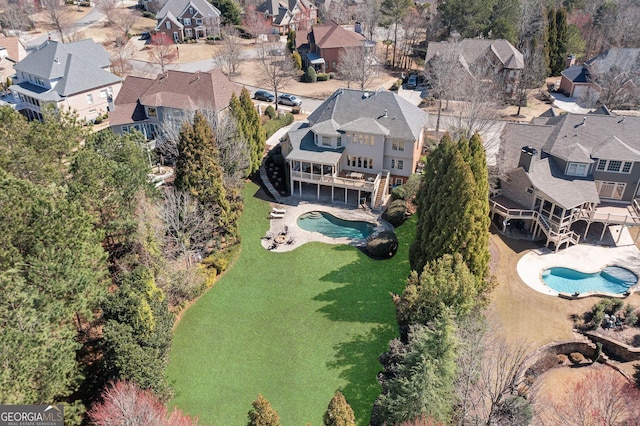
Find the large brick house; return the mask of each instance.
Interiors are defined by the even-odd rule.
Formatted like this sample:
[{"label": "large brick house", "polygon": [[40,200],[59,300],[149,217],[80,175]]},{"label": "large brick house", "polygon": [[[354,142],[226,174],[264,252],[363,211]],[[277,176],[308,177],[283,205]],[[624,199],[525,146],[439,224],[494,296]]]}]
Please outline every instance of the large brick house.
[{"label": "large brick house", "polygon": [[306,37],[306,43],[297,41],[298,49],[304,61],[304,68],[313,65],[319,72],[336,72],[340,57],[344,53],[345,49],[354,48],[366,49],[375,47],[375,43],[367,40],[364,36],[356,32],[344,28],[332,20],[322,24],[314,25],[309,33],[304,32],[299,34],[299,38]]},{"label": "large brick house", "polygon": [[14,66],[16,73],[10,89],[15,102],[15,108],[29,119],[41,119],[41,108],[48,103],[58,108],[75,111],[81,120],[92,121],[109,110],[113,100],[118,94],[122,85],[122,79],[109,71],[111,63],[109,55],[103,47],[90,39],[65,44],[50,40],[44,43]]},{"label": "large brick house", "polygon": [[280,34],[286,34],[289,30],[300,31],[298,30],[308,31],[317,19],[317,7],[311,2],[307,0],[266,0],[258,6],[256,10],[264,15],[266,20],[270,22],[272,27],[273,33]]},{"label": "large brick house", "polygon": [[301,196],[307,192],[320,197],[321,192],[330,194],[331,200],[357,204],[364,198],[372,208],[380,208],[385,200],[389,187],[402,184],[414,173],[422,151],[427,113],[392,92],[381,90],[375,92],[345,89],[339,89],[319,106],[308,118],[308,122],[296,124],[287,134],[282,144],[282,153],[289,168],[289,184],[292,194]]},{"label": "large brick house", "polygon": [[156,15],[157,24],[155,29],[156,33],[164,34],[167,40],[172,40],[177,43],[190,39],[201,39],[210,36],[218,36],[220,33],[220,20],[221,12],[214,6],[206,0],[168,0]]}]

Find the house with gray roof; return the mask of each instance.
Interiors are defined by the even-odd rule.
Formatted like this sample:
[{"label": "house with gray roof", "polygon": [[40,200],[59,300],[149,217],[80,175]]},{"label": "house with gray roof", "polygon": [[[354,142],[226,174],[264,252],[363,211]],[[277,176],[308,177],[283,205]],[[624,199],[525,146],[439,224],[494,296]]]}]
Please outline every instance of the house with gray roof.
[{"label": "house with gray roof", "polygon": [[467,72],[473,76],[475,73],[474,69],[491,69],[494,74],[501,76],[504,83],[505,91],[508,95],[512,93],[524,67],[524,58],[521,52],[505,39],[490,40],[484,39],[463,39],[458,42],[430,42],[428,46],[425,61],[425,71],[428,77],[432,62],[449,50],[453,50],[457,56],[460,66]]},{"label": "house with gray roof", "polygon": [[640,190],[640,117],[615,115],[604,107],[589,114],[546,114],[533,120],[531,124],[506,123],[502,134],[499,155],[499,189],[491,200],[492,217],[500,230],[507,232],[511,225],[533,237],[546,239],[547,245],[553,243],[557,249],[566,244],[576,243],[587,235],[593,223],[601,223],[603,236],[609,224],[640,225],[640,208],[635,200]]},{"label": "house with gray roof", "polygon": [[306,122],[298,123],[291,128],[282,142],[282,154],[289,167],[289,184],[292,194],[302,194],[310,191],[320,197],[321,192],[331,193],[331,201],[341,201],[359,204],[364,198],[372,208],[379,208],[385,200],[389,187],[402,184],[414,173],[422,151],[427,113],[392,92],[381,90],[375,92],[344,89],[339,89],[310,114]]},{"label": "house with gray roof", "polygon": [[206,0],[168,0],[156,15],[157,24],[155,29],[156,33],[163,34],[167,40],[172,40],[176,43],[191,39],[197,40],[202,38],[220,36],[220,22],[221,12],[214,6]]},{"label": "house with gray roof", "polygon": [[58,108],[76,111],[80,119],[90,121],[107,112],[113,100],[118,94],[122,84],[122,79],[109,71],[111,63],[109,55],[103,47],[90,39],[64,44],[49,39],[14,66],[16,73],[10,88],[15,102],[15,108],[30,119],[41,119],[41,108],[46,104],[51,104]]},{"label": "house with gray roof", "polygon": [[633,107],[640,102],[640,48],[612,48],[604,52],[580,65],[572,64],[561,73],[560,89],[566,96],[587,100],[591,103],[597,102],[604,92],[610,98],[604,101],[611,107],[613,100],[620,106]]}]

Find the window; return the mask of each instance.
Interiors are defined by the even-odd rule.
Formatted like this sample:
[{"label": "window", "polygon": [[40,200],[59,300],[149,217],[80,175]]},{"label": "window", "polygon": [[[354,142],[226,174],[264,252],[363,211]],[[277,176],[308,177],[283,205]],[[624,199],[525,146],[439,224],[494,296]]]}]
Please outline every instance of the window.
[{"label": "window", "polygon": [[168,20],[166,23],[165,21],[165,28],[167,29],[171,29],[171,24]]},{"label": "window", "polygon": [[631,172],[632,167],[633,163],[632,162],[616,160],[609,160],[599,159],[596,168],[599,171],[604,171],[616,173],[623,173],[627,174]]},{"label": "window", "polygon": [[192,15],[194,14],[194,9],[195,8],[191,7],[189,9],[189,14]]},{"label": "window", "polygon": [[337,138],[337,147],[342,147],[342,138],[343,137],[339,136]]},{"label": "window", "polygon": [[623,198],[624,192],[626,188],[626,183],[611,182],[601,181],[596,181],[596,187],[598,191],[598,195],[602,198],[616,199],[618,200]]},{"label": "window", "polygon": [[102,98],[106,98],[107,96],[107,90],[101,90],[100,93],[100,97]]},{"label": "window", "polygon": [[394,140],[393,142],[392,140],[392,150],[395,151],[400,151],[400,152],[404,151],[405,147],[405,142],[403,141],[398,141]]},{"label": "window", "polygon": [[373,146],[375,142],[374,137],[373,135],[361,134],[354,134],[352,140],[353,144],[360,144],[369,145]]},{"label": "window", "polygon": [[193,33],[192,34],[192,29],[190,28],[185,28],[185,37],[190,38],[188,37],[192,37]]},{"label": "window", "polygon": [[196,21],[196,25],[201,25],[203,24],[203,20],[201,18],[197,18]]},{"label": "window", "polygon": [[183,23],[186,26],[191,26],[191,19],[189,18],[184,18]]},{"label": "window", "polygon": [[148,107],[147,109],[147,113],[148,117],[157,117],[157,112],[156,108],[152,107]]},{"label": "window", "polygon": [[93,101],[93,96],[94,95],[90,94],[85,95],[87,96],[87,100],[89,104],[91,104],[95,101]]},{"label": "window", "polygon": [[391,161],[391,168],[393,169],[402,170],[403,168],[404,162],[403,160],[393,159]]},{"label": "window", "polygon": [[395,178],[395,186],[399,186],[403,184],[404,183],[402,178]]},{"label": "window", "polygon": [[130,127],[128,126],[122,126],[122,133],[126,133],[130,132]]},{"label": "window", "polygon": [[609,160],[607,167],[607,171],[612,172],[619,172],[622,165],[622,162],[618,160]]},{"label": "window", "polygon": [[566,174],[572,176],[586,176],[588,168],[586,163],[576,163],[570,162],[568,165],[567,169]]},{"label": "window", "polygon": [[328,147],[332,147],[332,141],[330,137],[326,136],[322,136],[322,146]]}]

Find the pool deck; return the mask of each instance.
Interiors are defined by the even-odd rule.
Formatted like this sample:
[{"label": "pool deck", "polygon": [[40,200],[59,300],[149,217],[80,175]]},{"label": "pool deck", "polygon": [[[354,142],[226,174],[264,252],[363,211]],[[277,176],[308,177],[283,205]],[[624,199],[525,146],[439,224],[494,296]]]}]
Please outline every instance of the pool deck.
[{"label": "pool deck", "polygon": [[[380,215],[367,209],[347,207],[337,204],[328,204],[316,202],[309,202],[296,199],[289,204],[277,203],[271,203],[271,207],[286,211],[281,217],[269,219],[270,227],[265,233],[272,236],[270,240],[261,239],[262,246],[266,249],[273,244],[273,239],[283,232],[285,225],[288,229],[285,237],[280,239],[284,243],[279,243],[270,251],[277,252],[285,252],[293,250],[308,242],[321,242],[329,244],[345,244],[357,246],[364,240],[345,238],[331,238],[317,232],[306,231],[297,226],[297,218],[302,214],[313,211],[321,211],[329,213],[340,219],[371,222],[376,226],[376,231],[387,229],[391,226],[380,219]],[[293,243],[287,245],[288,238],[293,238]]]},{"label": "pool deck", "polygon": [[[618,244],[610,247],[588,244],[580,244],[563,249],[556,253],[546,248],[532,250],[521,258],[517,265],[517,270],[520,277],[526,284],[536,291],[553,296],[559,296],[558,292],[548,287],[543,283],[541,274],[544,269],[552,267],[567,267],[587,273],[595,273],[608,266],[620,266],[630,270],[640,277],[640,252],[634,243],[626,228],[622,226],[611,226],[611,233],[617,233],[622,232]],[[579,296],[583,297],[597,295],[607,295],[602,293],[584,293]],[[640,291],[640,285],[636,284],[629,291]]]}]

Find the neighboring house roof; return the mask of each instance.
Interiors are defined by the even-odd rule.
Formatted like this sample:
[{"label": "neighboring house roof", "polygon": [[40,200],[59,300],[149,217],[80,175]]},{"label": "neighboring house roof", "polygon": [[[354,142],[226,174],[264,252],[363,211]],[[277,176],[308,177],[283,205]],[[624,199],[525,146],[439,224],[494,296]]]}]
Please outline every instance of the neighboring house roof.
[{"label": "neighboring house roof", "polygon": [[116,109],[110,117],[111,125],[119,125],[133,122],[136,111],[140,111],[138,105],[169,108],[192,111],[202,108],[210,108],[217,111],[227,107],[233,93],[239,96],[242,87],[232,82],[217,68],[209,71],[193,73],[171,70],[152,79],[148,79],[137,77],[128,77],[125,81],[119,94],[115,101]]},{"label": "neighboring house roof", "polygon": [[15,62],[18,62],[22,60],[27,56],[26,49],[24,45],[18,37],[12,36],[10,37],[0,36],[0,46],[7,49],[7,56]]},{"label": "neighboring house roof", "polygon": [[640,48],[611,48],[585,63],[585,65],[597,73],[604,73],[609,72],[613,67],[623,70],[630,71],[635,70],[636,74],[640,74]]},{"label": "neighboring house roof", "polygon": [[58,83],[54,89],[62,96],[69,96],[91,90],[94,88],[106,86],[118,83],[122,81],[120,77],[101,68],[92,66],[88,66],[87,62],[76,55],[68,55],[65,66],[65,72],[62,78]]},{"label": "neighboring house roof", "polygon": [[313,4],[306,0],[267,0],[257,6],[256,10],[262,13],[266,12],[268,16],[271,16],[274,24],[279,25],[284,25],[288,24],[294,20],[295,16],[294,12],[297,7],[301,12],[304,8],[307,10],[317,8]]},{"label": "neighboring house roof", "polygon": [[335,48],[360,47],[364,46],[365,37],[358,33],[345,29],[333,21],[331,21],[318,25],[314,25],[310,33],[310,37],[313,37],[316,46],[322,49]]},{"label": "neighboring house roof", "polygon": [[156,27],[156,31],[158,31],[162,29],[163,24],[167,21],[171,21],[178,29],[182,29],[184,26],[174,15],[171,11],[168,11],[163,17],[158,19],[158,23]]},{"label": "neighboring house roof", "polygon": [[589,73],[586,67],[579,65],[572,65],[561,72],[562,77],[563,76],[573,83],[589,83]]},{"label": "neighboring house roof", "polygon": [[503,131],[500,152],[500,162],[507,176],[526,172],[518,166],[522,147],[529,146],[536,149],[542,158],[535,162],[532,170],[527,174],[532,184],[566,208],[574,207],[584,202],[600,202],[592,177],[584,178],[564,175],[564,171],[559,168],[555,158],[559,158],[568,162],[591,163],[598,159],[629,161],[640,162],[640,117],[631,116],[623,117],[604,113],[590,115],[569,113],[556,116],[535,119],[534,124],[507,123]]},{"label": "neighboring house roof", "polygon": [[[48,80],[58,79],[63,77],[67,71],[68,57],[73,56],[83,62],[88,72],[95,69],[103,69],[110,66],[110,57],[106,50],[100,45],[96,43],[91,39],[87,39],[79,41],[64,44],[51,40],[44,43],[26,57],[15,66],[16,71],[23,71]],[[85,76],[84,79],[89,80],[94,76]]]},{"label": "neighboring house roof", "polygon": [[[503,39],[492,40],[480,39],[464,39],[456,43],[456,47],[459,49],[460,59],[466,69],[469,64],[475,63],[486,56],[490,53],[499,61],[503,68],[519,70],[524,68],[524,59],[522,53],[518,50],[509,42]],[[452,43],[448,42],[430,42],[428,46],[425,61],[427,64],[435,57],[441,54],[452,47]]]},{"label": "neighboring house roof", "polygon": [[190,7],[192,7],[205,17],[215,16],[220,17],[222,12],[206,0],[168,0],[162,8],[157,12],[156,17],[159,23],[163,19],[170,13],[174,18],[179,17]]},{"label": "neighboring house roof", "polygon": [[[340,125],[339,131],[345,128],[357,128],[364,133],[378,134],[385,129],[391,137],[407,140],[417,140],[420,136],[428,114],[392,92],[383,90],[375,92],[346,89],[339,89],[319,106],[307,119],[312,126],[323,121],[333,120]],[[358,125],[364,122],[356,120],[365,118],[370,120],[369,125],[375,121],[375,126],[364,129]]]}]

